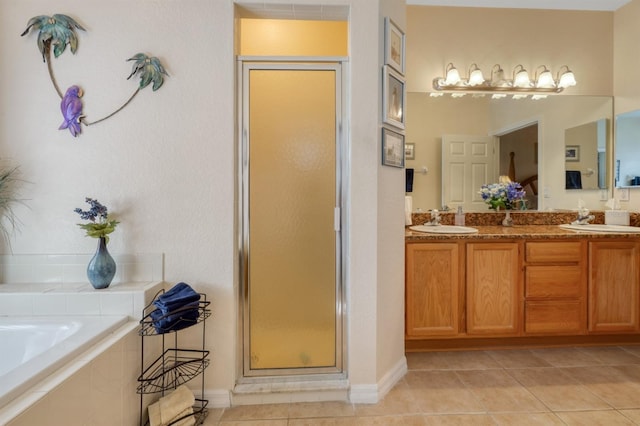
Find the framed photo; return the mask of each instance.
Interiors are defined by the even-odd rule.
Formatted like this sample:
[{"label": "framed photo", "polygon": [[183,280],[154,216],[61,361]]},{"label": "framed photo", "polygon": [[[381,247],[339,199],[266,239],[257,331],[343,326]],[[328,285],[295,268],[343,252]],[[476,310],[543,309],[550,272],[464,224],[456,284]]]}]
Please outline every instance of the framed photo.
[{"label": "framed photo", "polygon": [[404,166],[404,135],[398,133],[386,128],[382,128],[382,164],[389,166],[403,168]]},{"label": "framed photo", "polygon": [[390,65],[404,76],[405,70],[405,35],[391,19],[387,17],[385,20],[385,64]]},{"label": "framed photo", "polygon": [[580,161],[580,147],[577,145],[566,145],[565,150],[565,161],[570,162],[576,162]]},{"label": "framed photo", "polygon": [[405,146],[405,160],[414,160],[415,158],[415,144],[413,143],[406,143]]},{"label": "framed photo", "polygon": [[405,81],[403,77],[388,66],[384,64],[383,71],[383,122],[397,127],[401,129],[405,129],[405,120],[404,116],[405,106]]}]

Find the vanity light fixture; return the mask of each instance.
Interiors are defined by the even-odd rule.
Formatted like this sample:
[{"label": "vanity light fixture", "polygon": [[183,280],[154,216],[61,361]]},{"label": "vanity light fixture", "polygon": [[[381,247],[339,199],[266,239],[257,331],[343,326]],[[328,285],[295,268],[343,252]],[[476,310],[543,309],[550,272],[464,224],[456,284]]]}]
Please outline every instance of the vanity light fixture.
[{"label": "vanity light fixture", "polygon": [[478,67],[475,63],[471,65],[469,72],[469,77],[468,82],[469,86],[477,86],[483,84],[485,81],[484,77],[481,70]]},{"label": "vanity light fixture", "polygon": [[[563,65],[558,73],[558,87],[563,89],[572,86],[576,86],[576,81],[573,72],[569,69],[567,65]],[[567,69],[561,75],[560,73],[565,67]]]},{"label": "vanity light fixture", "polygon": [[432,87],[437,91],[430,96],[438,96],[449,92],[452,96],[461,97],[468,92],[477,95],[492,93],[492,99],[498,99],[510,95],[517,99],[521,99],[531,96],[531,100],[542,99],[551,94],[556,94],[576,84],[575,76],[567,65],[562,66],[554,79],[551,71],[545,65],[537,66],[533,80],[522,64],[518,64],[512,71],[511,79],[505,78],[505,72],[499,64],[495,64],[491,70],[491,78],[486,80],[481,70],[475,62],[469,67],[468,78],[462,77],[453,63],[448,63],[445,69],[444,77],[434,78]]},{"label": "vanity light fixture", "polygon": [[520,63],[514,68],[513,75],[513,87],[520,88],[527,88],[531,87],[530,79],[528,73]]},{"label": "vanity light fixture", "polygon": [[449,85],[456,85],[462,80],[458,71],[453,65],[453,63],[449,63],[445,69],[445,73],[446,77],[445,76],[444,84]]},{"label": "vanity light fixture", "polygon": [[538,75],[536,69],[536,75],[535,79],[536,83],[536,87],[541,88],[552,88],[556,87],[556,83],[551,72],[545,65],[541,65],[538,69],[543,68],[543,71]]},{"label": "vanity light fixture", "polygon": [[504,75],[504,71],[499,64],[495,64],[492,68],[491,75],[491,80],[489,85],[496,87],[509,87],[509,81],[505,79]]}]

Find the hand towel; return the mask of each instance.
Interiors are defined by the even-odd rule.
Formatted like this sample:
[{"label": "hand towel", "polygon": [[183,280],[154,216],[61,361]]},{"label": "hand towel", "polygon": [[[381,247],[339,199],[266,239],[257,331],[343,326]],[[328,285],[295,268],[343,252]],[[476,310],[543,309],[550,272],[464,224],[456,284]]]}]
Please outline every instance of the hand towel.
[{"label": "hand towel", "polygon": [[[193,408],[191,407],[188,408],[179,413],[175,418],[170,421],[174,423],[163,423],[160,410],[160,403],[159,401],[149,406],[148,410],[149,414],[149,420],[150,426],[165,426],[171,424],[171,426],[191,426],[195,425],[195,418],[190,414],[193,414]],[[177,421],[176,420],[188,415],[190,416]]]},{"label": "hand towel", "polygon": [[180,385],[171,393],[161,398],[159,402],[160,404],[160,410],[161,420],[163,425],[168,424],[172,421],[178,419],[180,414],[185,410],[192,407],[195,402],[195,397],[189,388],[184,385]]},{"label": "hand towel", "polygon": [[160,412],[160,405],[159,401],[157,401],[149,406],[148,408],[149,422],[150,426],[163,426],[162,423]]},{"label": "hand towel", "polygon": [[181,281],[159,297],[152,303],[165,314],[184,306],[200,300],[200,294],[196,292],[187,284]]},{"label": "hand towel", "polygon": [[581,178],[581,171],[572,170],[565,171],[566,180],[565,189],[582,189]]},{"label": "hand towel", "polygon": [[164,314],[160,309],[156,309],[150,313],[153,325],[157,333],[162,334],[171,331],[176,331],[190,326],[196,323],[200,313],[198,308],[199,304],[195,303],[193,304],[187,305],[168,314]]},{"label": "hand towel", "polygon": [[412,215],[411,217],[412,211],[412,197],[410,196],[405,196],[405,225],[412,225]]},{"label": "hand towel", "polygon": [[406,168],[405,171],[405,192],[413,192],[413,188],[414,170],[413,168]]},{"label": "hand towel", "polygon": [[[189,407],[177,415],[171,422],[171,426],[195,426],[195,419],[193,415],[193,408]],[[189,417],[183,417],[187,415]]]}]

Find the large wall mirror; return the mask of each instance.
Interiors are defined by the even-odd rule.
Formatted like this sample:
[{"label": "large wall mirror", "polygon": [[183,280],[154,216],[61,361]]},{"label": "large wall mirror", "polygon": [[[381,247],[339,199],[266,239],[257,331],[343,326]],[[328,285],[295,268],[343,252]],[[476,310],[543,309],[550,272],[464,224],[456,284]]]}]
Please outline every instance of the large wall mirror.
[{"label": "large wall mirror", "polygon": [[[446,206],[453,209],[462,204],[466,211],[486,211],[487,207],[478,197],[480,181],[496,182],[499,175],[513,175],[517,182],[533,182],[533,186],[528,185],[528,205],[530,209],[574,209],[578,199],[600,199],[600,192],[607,187],[607,157],[611,143],[611,122],[613,111],[612,97],[557,95],[538,100],[524,99],[493,99],[489,96],[453,98],[448,95],[433,98],[429,93],[410,92],[407,96],[406,142],[415,144],[415,160],[407,161],[406,167],[415,169],[412,195],[414,207],[424,210]],[[494,157],[495,165],[485,168],[487,176],[480,176],[472,170],[469,174],[470,178],[456,187],[452,179],[459,179],[464,168],[458,163],[454,172],[447,155],[450,140],[471,142],[469,147],[479,147],[472,142],[481,137],[484,143],[489,137],[487,148]],[[567,175],[580,175],[581,184],[567,189]]]},{"label": "large wall mirror", "polygon": [[638,141],[640,141],[640,109],[622,114],[616,116],[615,143],[615,163],[614,178],[616,187],[640,187],[640,149]]}]

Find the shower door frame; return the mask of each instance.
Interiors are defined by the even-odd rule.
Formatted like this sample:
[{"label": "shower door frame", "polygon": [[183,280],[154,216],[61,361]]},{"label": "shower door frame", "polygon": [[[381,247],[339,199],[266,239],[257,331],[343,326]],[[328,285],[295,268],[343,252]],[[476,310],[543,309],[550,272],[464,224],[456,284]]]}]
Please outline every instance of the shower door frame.
[{"label": "shower door frame", "polygon": [[[239,218],[239,242],[240,296],[238,353],[242,355],[238,360],[238,383],[251,383],[265,378],[286,377],[302,380],[317,379],[343,379],[347,378],[346,365],[346,295],[344,283],[346,261],[344,257],[346,242],[346,179],[347,155],[345,123],[347,57],[265,57],[239,56],[237,61],[238,79],[238,120]],[[249,74],[250,70],[294,70],[335,71],[335,107],[336,121],[335,125],[336,165],[336,203],[334,213],[334,229],[336,233],[335,316],[335,366],[263,369],[251,369],[250,357],[249,288],[248,263],[249,253],[249,131]]]}]

